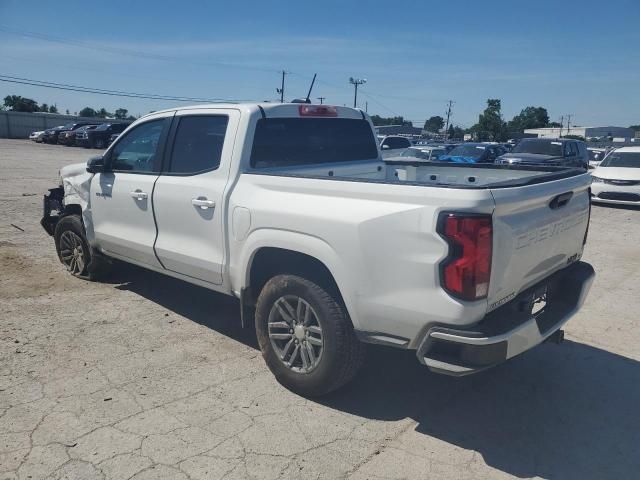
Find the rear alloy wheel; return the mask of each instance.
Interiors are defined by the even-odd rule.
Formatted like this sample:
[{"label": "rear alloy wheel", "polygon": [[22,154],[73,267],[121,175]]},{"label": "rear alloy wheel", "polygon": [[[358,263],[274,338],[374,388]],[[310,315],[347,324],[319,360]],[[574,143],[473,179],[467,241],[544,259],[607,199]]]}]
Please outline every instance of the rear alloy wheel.
[{"label": "rear alloy wheel", "polygon": [[100,138],[95,140],[95,148],[100,149],[104,149],[105,147],[105,140]]},{"label": "rear alloy wheel", "polygon": [[279,297],[273,305],[269,314],[268,323],[269,338],[272,346],[283,363],[294,372],[309,373],[318,366],[322,358],[323,349],[322,330],[316,313],[306,300],[294,295]]},{"label": "rear alloy wheel", "polygon": [[335,390],[349,382],[356,374],[364,360],[364,345],[356,338],[354,330],[337,292],[333,294],[334,288],[321,286],[310,280],[297,275],[281,274],[270,279],[261,290],[256,306],[255,317],[257,338],[265,361],[277,380],[288,389],[305,396],[320,396]]}]

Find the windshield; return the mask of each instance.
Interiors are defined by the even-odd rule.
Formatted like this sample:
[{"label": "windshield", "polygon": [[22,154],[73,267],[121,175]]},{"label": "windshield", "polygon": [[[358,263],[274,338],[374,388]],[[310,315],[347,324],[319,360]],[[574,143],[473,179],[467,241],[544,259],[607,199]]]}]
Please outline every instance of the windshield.
[{"label": "windshield", "polygon": [[102,124],[97,127],[96,126],[96,130],[102,130],[100,131],[107,130],[108,130],[111,125],[112,124],[104,123],[106,124]]},{"label": "windshield", "polygon": [[365,120],[338,118],[334,119],[318,118],[307,119],[295,118],[267,118],[258,120],[256,128],[250,163],[253,168],[262,168],[288,166],[298,166],[327,163],[378,159],[378,148],[370,124]]},{"label": "windshield", "polygon": [[448,155],[453,157],[454,156],[469,157],[476,158],[480,158],[483,154],[485,150],[485,146],[470,144],[465,145],[461,145],[454,148],[450,151]]},{"label": "windshield", "polygon": [[562,156],[562,142],[547,140],[549,141],[535,139],[529,140],[524,139],[512,149],[512,153],[524,153],[557,156]]},{"label": "windshield", "polygon": [[614,152],[609,155],[600,163],[600,167],[617,167],[636,168],[640,168],[640,152]]}]

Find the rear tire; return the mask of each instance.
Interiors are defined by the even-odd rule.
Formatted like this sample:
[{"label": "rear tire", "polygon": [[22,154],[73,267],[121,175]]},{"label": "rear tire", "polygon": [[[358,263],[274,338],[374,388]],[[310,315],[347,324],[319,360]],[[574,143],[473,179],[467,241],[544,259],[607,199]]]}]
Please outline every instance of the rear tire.
[{"label": "rear tire", "polygon": [[59,259],[71,274],[79,278],[93,281],[98,280],[108,274],[111,266],[108,260],[93,251],[87,240],[83,224],[80,215],[74,214],[65,216],[59,220],[55,228],[54,237],[57,254]]},{"label": "rear tire", "polygon": [[105,140],[100,138],[98,139],[96,139],[94,143],[95,145],[94,149],[95,148],[100,149],[104,149],[105,147]]},{"label": "rear tire", "polygon": [[255,319],[257,337],[265,362],[278,381],[287,388],[301,395],[310,397],[324,395],[341,387],[354,378],[364,361],[365,346],[357,339],[352,325],[344,308],[336,298],[326,290],[312,281],[298,276],[283,274],[271,278],[264,286],[257,301]]}]

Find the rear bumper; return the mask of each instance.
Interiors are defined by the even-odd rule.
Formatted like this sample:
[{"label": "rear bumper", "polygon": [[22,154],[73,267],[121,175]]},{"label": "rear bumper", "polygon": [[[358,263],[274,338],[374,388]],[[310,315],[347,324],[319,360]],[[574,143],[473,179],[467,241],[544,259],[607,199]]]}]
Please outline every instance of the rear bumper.
[{"label": "rear bumper", "polygon": [[[481,321],[468,329],[463,330],[444,326],[435,326],[428,330],[417,351],[418,360],[434,371],[451,375],[467,375],[496,365],[524,352],[541,343],[557,331],[577,312],[584,302],[595,276],[593,268],[587,263],[577,262],[521,293],[515,299],[490,313]],[[532,301],[540,296],[542,292],[546,292],[546,307],[536,315],[531,314]]]}]

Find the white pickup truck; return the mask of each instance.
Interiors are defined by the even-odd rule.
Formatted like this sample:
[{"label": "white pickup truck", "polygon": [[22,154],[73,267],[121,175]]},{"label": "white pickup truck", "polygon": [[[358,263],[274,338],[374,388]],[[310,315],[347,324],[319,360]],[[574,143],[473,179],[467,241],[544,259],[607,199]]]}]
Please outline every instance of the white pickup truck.
[{"label": "white pickup truck", "polygon": [[282,384],[304,395],[322,395],[345,384],[354,376],[364,358],[364,342],[415,350],[419,361],[434,371],[455,375],[472,373],[503,362],[548,339],[561,339],[563,324],[581,307],[595,274],[591,266],[580,261],[586,239],[590,214],[589,175],[576,168],[457,164],[383,163],[370,118],[357,109],[309,104],[237,104],[179,108],[148,114],[131,125],[101,157],[61,169],[61,184],[45,196],[42,226],[53,236],[60,260],[74,276],[96,280],[114,258],[240,298],[242,325],[254,323],[265,362]]}]

